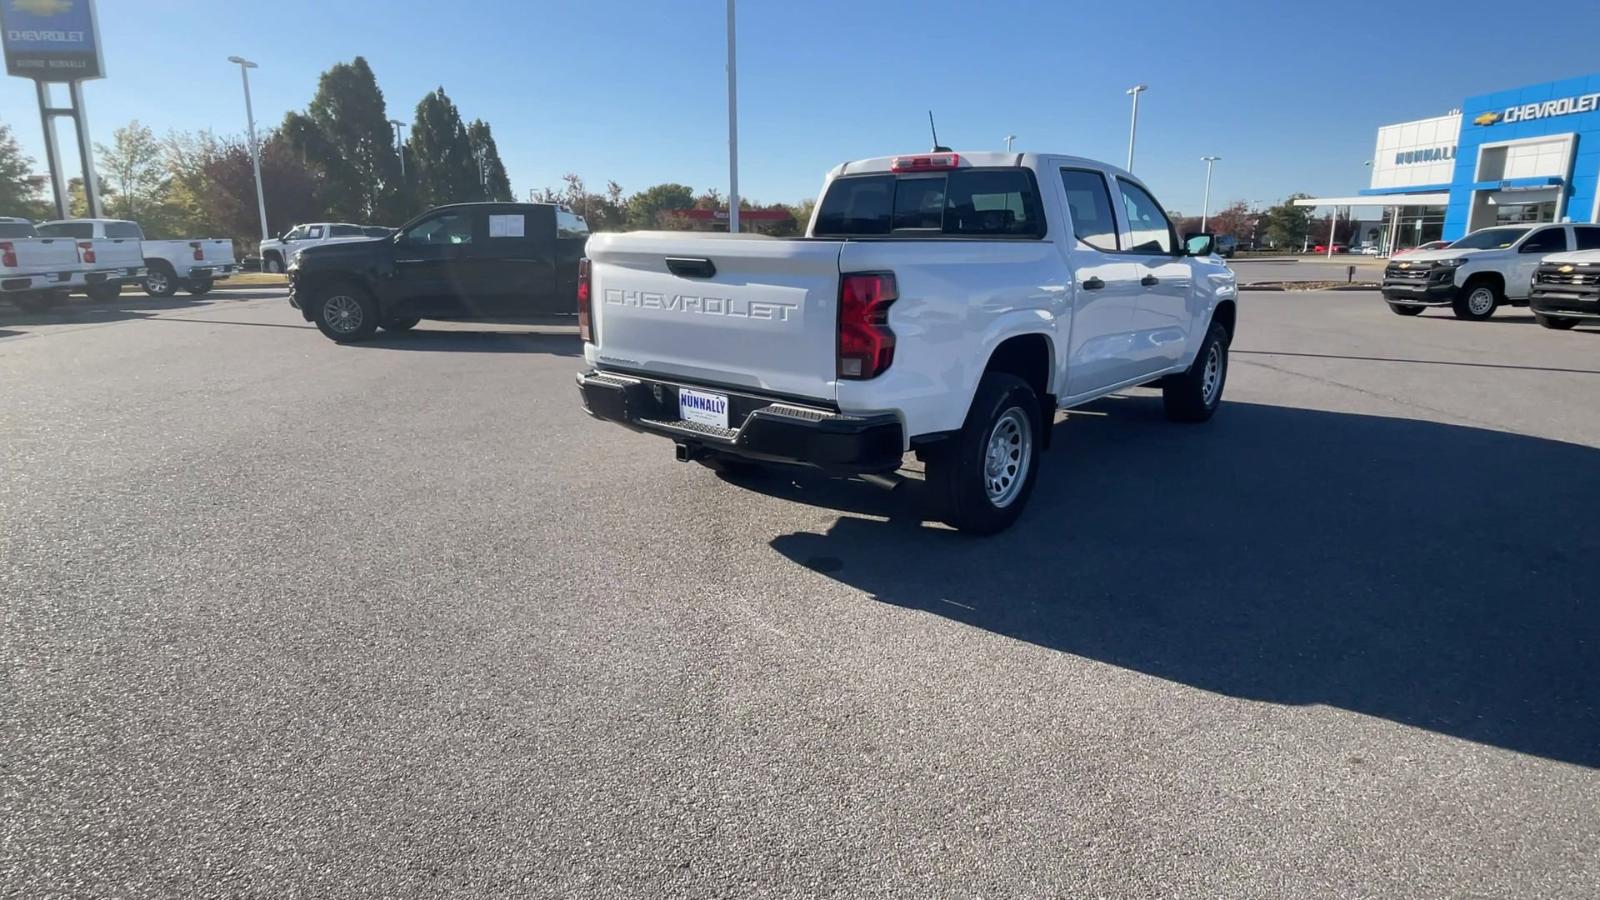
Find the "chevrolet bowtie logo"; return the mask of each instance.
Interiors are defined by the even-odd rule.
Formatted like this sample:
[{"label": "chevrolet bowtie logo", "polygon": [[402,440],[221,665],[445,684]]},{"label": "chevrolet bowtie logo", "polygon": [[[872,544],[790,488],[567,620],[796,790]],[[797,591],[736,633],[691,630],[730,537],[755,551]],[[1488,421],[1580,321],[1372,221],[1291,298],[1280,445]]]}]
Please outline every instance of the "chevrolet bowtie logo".
[{"label": "chevrolet bowtie logo", "polygon": [[1503,114],[1496,112],[1486,112],[1473,119],[1474,123],[1481,126],[1487,126],[1492,125],[1501,120]]},{"label": "chevrolet bowtie logo", "polygon": [[1409,268],[1411,264],[1408,262],[1403,262],[1399,264],[1399,268],[1404,269]]},{"label": "chevrolet bowtie logo", "polygon": [[1574,271],[1574,265],[1562,265],[1559,270],[1562,273],[1570,273]]}]

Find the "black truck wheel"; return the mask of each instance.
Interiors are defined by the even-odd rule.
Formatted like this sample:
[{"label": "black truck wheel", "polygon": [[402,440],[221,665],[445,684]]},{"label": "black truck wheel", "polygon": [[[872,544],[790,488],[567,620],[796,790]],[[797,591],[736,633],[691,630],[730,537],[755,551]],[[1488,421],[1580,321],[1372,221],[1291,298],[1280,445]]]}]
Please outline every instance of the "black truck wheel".
[{"label": "black truck wheel", "polygon": [[1424,311],[1425,307],[1400,304],[1390,303],[1389,307],[1393,313],[1403,316],[1415,316],[1419,315]]},{"label": "black truck wheel", "polygon": [[102,282],[87,286],[85,292],[90,300],[103,303],[114,301],[121,295],[121,282]]},{"label": "black truck wheel", "polygon": [[192,278],[187,281],[184,286],[185,291],[191,295],[196,296],[202,296],[209,292],[214,286],[214,280],[209,277],[203,277],[199,278]]},{"label": "black truck wheel", "polygon": [[1228,337],[1226,328],[1221,323],[1213,323],[1190,368],[1183,373],[1165,378],[1162,383],[1163,399],[1166,416],[1172,421],[1196,423],[1209,420],[1220,404],[1228,368]]},{"label": "black truck wheel", "polygon": [[147,260],[147,274],[144,280],[143,285],[145,292],[151,296],[158,297],[170,297],[176,294],[179,286],[176,274],[169,264],[162,260]]},{"label": "black truck wheel", "polygon": [[1578,324],[1578,320],[1574,318],[1557,316],[1535,313],[1535,318],[1538,324],[1545,328],[1555,330],[1570,330]]},{"label": "black truck wheel", "polygon": [[367,340],[373,336],[380,324],[379,310],[371,295],[359,286],[346,282],[334,282],[313,290],[310,307],[315,313],[315,322],[324,335],[338,343],[349,343]]},{"label": "black truck wheel", "polygon": [[1458,293],[1452,302],[1452,309],[1457,319],[1481,321],[1490,318],[1504,299],[1500,290],[1493,282],[1487,279],[1470,280]]},{"label": "black truck wheel", "polygon": [[1035,483],[1042,444],[1040,402],[1029,383],[1008,373],[988,372],[982,377],[961,431],[944,444],[926,455],[926,484],[935,516],[963,532],[984,535],[997,533],[1013,525],[1025,507]]}]

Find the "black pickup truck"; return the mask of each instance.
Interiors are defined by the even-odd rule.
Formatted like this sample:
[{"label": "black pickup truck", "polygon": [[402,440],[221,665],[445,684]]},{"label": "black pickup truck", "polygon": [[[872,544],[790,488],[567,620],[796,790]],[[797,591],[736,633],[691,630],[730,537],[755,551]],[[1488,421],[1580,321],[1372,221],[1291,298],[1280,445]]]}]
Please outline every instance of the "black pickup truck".
[{"label": "black pickup truck", "polygon": [[288,271],[291,303],[329,338],[342,343],[369,339],[380,327],[390,331],[406,331],[423,318],[461,320],[514,320],[575,314],[578,267],[589,232],[582,218],[554,204],[468,203],[434,207],[406,224],[390,237],[313,246],[302,251]]}]

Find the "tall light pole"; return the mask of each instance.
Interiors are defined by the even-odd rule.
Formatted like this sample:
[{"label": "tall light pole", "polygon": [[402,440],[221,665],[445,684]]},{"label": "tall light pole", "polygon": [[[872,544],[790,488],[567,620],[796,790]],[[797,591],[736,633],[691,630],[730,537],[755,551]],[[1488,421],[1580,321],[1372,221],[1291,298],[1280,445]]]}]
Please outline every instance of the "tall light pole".
[{"label": "tall light pole", "polygon": [[1148,90],[1148,85],[1141,83],[1127,89],[1126,93],[1133,97],[1132,106],[1132,112],[1128,144],[1127,169],[1131,173],[1133,166],[1136,131],[1137,127],[1139,94]]},{"label": "tall light pole", "polygon": [[248,134],[252,158],[262,239],[267,240],[270,236],[268,230],[258,146],[254,123],[248,71],[259,66],[255,63],[238,56],[229,56],[228,61],[240,66],[243,85],[247,117]]},{"label": "tall light pole", "polygon": [[1009,134],[1005,136],[1006,148],[1006,152],[1012,152],[1012,146],[1016,136]]},{"label": "tall light pole", "polygon": [[396,147],[399,158],[401,179],[404,180],[405,176],[404,145],[402,133],[402,129],[406,127],[405,123],[401,120],[395,119],[390,119],[389,122],[394,130]]},{"label": "tall light pole", "polygon": [[730,206],[729,233],[738,233],[740,229],[740,201],[738,187],[738,148],[737,125],[735,0],[726,1],[728,117],[729,123],[729,167],[730,179],[729,202]]},{"label": "tall light pole", "polygon": [[1209,212],[1209,199],[1213,167],[1215,162],[1222,158],[1219,156],[1205,156],[1201,158],[1207,165],[1203,207],[1202,212],[1201,232],[1205,233]]}]

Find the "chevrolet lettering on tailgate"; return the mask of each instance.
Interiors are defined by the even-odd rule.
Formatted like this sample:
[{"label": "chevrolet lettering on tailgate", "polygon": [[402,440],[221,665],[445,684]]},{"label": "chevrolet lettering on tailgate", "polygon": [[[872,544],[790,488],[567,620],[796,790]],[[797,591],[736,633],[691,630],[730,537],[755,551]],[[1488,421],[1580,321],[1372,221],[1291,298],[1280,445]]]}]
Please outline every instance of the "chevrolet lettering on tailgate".
[{"label": "chevrolet lettering on tailgate", "polygon": [[792,311],[797,308],[798,304],[764,300],[743,301],[733,298],[688,295],[632,290],[608,289],[603,292],[605,304],[678,312],[788,322]]}]

